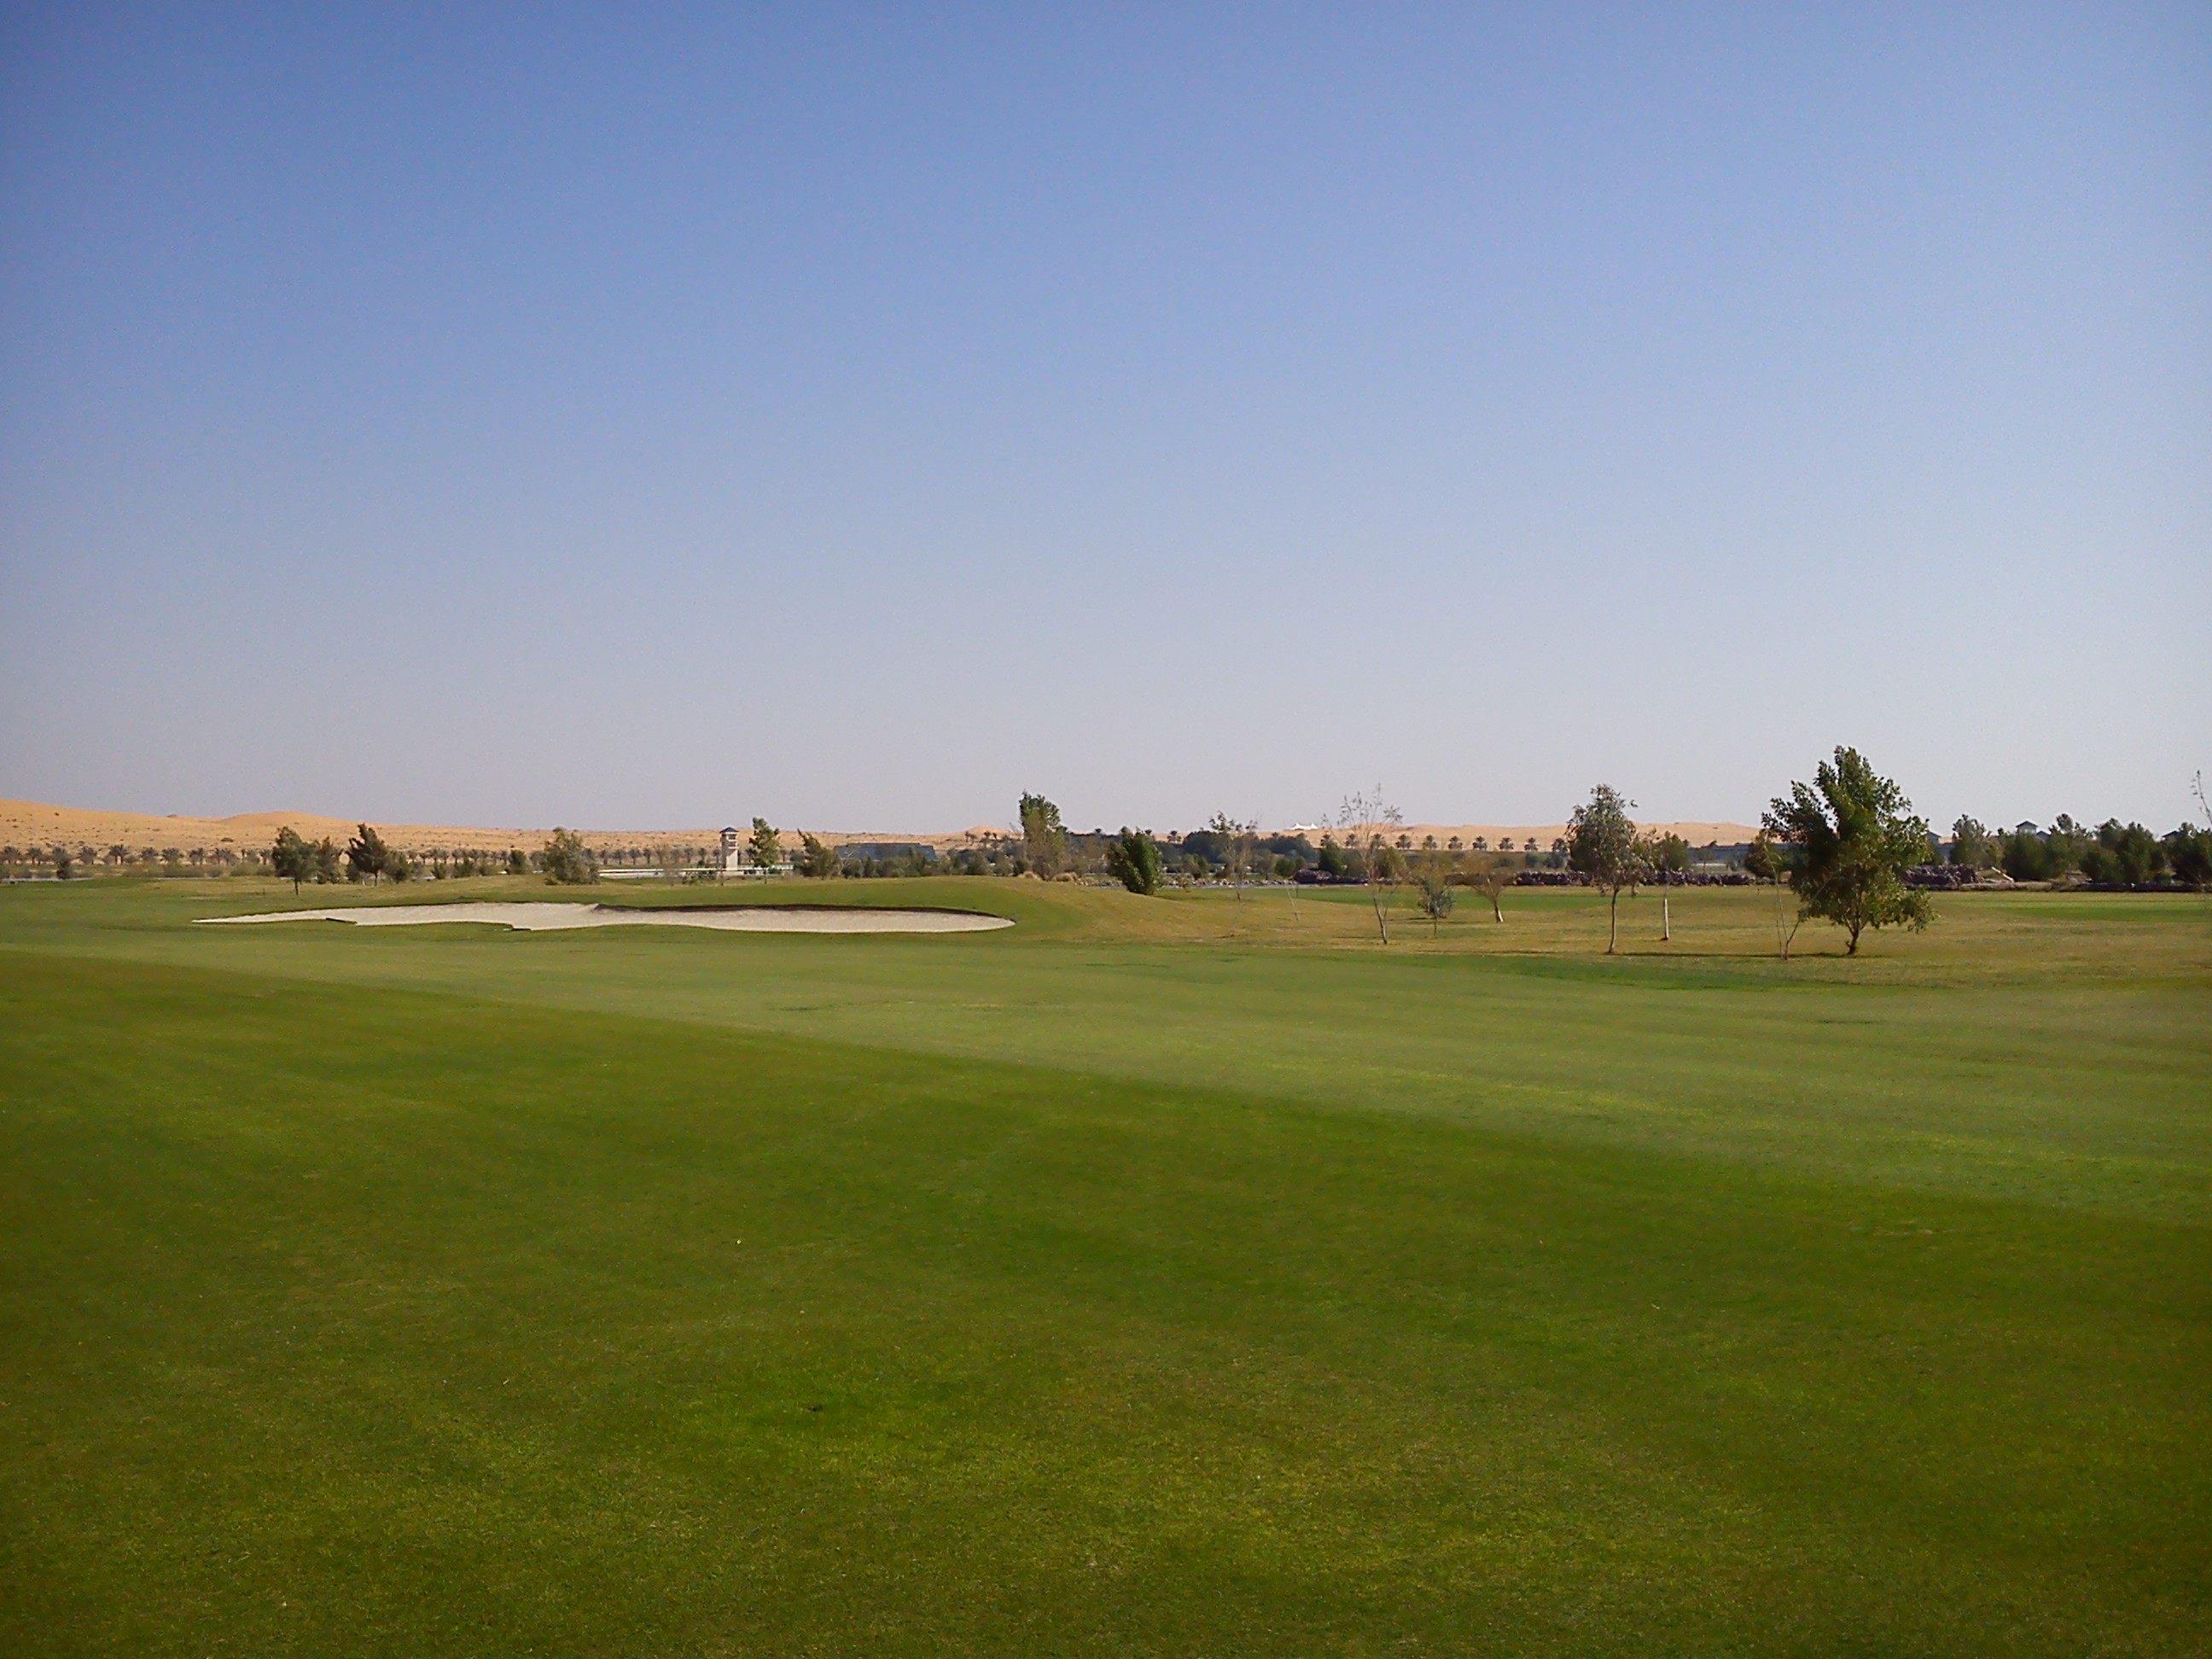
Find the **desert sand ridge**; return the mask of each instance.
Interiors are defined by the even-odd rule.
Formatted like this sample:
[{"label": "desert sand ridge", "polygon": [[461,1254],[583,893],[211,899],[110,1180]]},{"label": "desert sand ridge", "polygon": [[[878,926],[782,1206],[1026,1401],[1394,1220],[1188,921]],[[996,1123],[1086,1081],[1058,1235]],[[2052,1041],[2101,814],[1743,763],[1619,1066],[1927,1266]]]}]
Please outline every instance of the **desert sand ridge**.
[{"label": "desert sand ridge", "polygon": [[[306,812],[261,811],[216,817],[104,811],[13,799],[0,801],[0,842],[21,848],[88,845],[103,851],[112,846],[179,851],[263,848],[288,824],[310,842],[327,837],[342,843],[355,832],[358,820]],[[367,819],[386,842],[411,854],[435,849],[501,852],[510,848],[534,850],[550,836],[551,827],[493,827],[395,823]],[[1510,838],[1517,849],[1534,841],[1542,848],[1565,833],[1565,824],[1424,823],[1401,826],[1416,846],[1432,836],[1441,847],[1455,836],[1466,846],[1480,837],[1495,848]],[[957,832],[808,831],[831,846],[877,842],[929,845],[941,851],[1014,835],[1010,829],[981,823]],[[697,848],[714,845],[720,826],[697,829],[577,831],[591,847]],[[1649,830],[1680,835],[1694,847],[1749,842],[1756,827],[1723,820],[1649,823]],[[803,826],[781,826],[787,839],[794,839]]]}]

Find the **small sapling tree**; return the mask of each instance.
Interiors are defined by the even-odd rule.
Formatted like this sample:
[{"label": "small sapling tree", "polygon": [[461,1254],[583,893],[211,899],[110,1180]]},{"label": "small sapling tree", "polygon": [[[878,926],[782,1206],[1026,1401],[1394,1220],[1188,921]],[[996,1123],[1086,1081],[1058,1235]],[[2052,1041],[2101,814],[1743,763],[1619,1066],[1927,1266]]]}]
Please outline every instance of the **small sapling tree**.
[{"label": "small sapling tree", "polygon": [[1677,834],[1658,835],[1655,833],[1644,839],[1643,857],[1662,890],[1662,941],[1671,941],[1671,896],[1666,890],[1671,885],[1674,874],[1686,872],[1691,858],[1688,842]]},{"label": "small sapling tree", "polygon": [[1109,872],[1133,894],[1157,895],[1164,871],[1164,860],[1159,848],[1148,833],[1124,827],[1106,848],[1106,863]]},{"label": "small sapling tree", "polygon": [[1222,854],[1223,864],[1237,899],[1241,903],[1243,889],[1249,870],[1256,841],[1257,822],[1243,823],[1217,811],[1207,827]]},{"label": "small sapling tree", "polygon": [[1608,954],[1618,954],[1618,901],[1620,891],[1646,876],[1648,870],[1633,821],[1627,815],[1635,804],[1606,784],[1595,786],[1590,800],[1576,809],[1569,823],[1567,856],[1570,866],[1589,876],[1594,884],[1607,890],[1610,898]]},{"label": "small sapling tree", "polygon": [[331,838],[325,836],[316,842],[314,848],[314,879],[319,884],[334,884],[342,879],[340,850]]},{"label": "small sapling tree", "polygon": [[1517,861],[1505,855],[1480,852],[1468,855],[1462,866],[1467,884],[1485,896],[1492,908],[1494,922],[1503,924],[1502,894],[1506,888],[1513,884],[1517,876]]},{"label": "small sapling tree", "polygon": [[1431,921],[1433,939],[1440,930],[1441,922],[1450,915],[1455,898],[1450,883],[1455,869],[1450,855],[1431,847],[1424,850],[1412,863],[1417,908],[1421,915]]},{"label": "small sapling tree", "polygon": [[1820,765],[1814,786],[1794,781],[1790,796],[1775,799],[1763,820],[1766,833],[1786,849],[1791,884],[1797,896],[1801,917],[1833,921],[1848,933],[1847,955],[1856,956],[1863,931],[1893,926],[1923,930],[1934,918],[1928,894],[1904,885],[1903,872],[1925,857],[1929,830],[1896,783],[1879,775],[1856,750],[1838,746],[1832,762]]},{"label": "small sapling tree", "polygon": [[1359,860],[1360,872],[1370,894],[1382,944],[1389,944],[1388,903],[1389,892],[1402,866],[1393,842],[1399,834],[1403,817],[1397,808],[1386,803],[1379,783],[1372,793],[1359,793],[1345,798],[1337,814],[1337,826]]},{"label": "small sapling tree", "polygon": [[1744,869],[1757,879],[1769,883],[1773,897],[1773,915],[1780,958],[1787,963],[1795,935],[1802,923],[1803,915],[1785,902],[1784,896],[1788,884],[1791,849],[1776,842],[1769,830],[1763,829],[1758,832],[1744,859]]},{"label": "small sapling tree", "polygon": [[810,834],[801,833],[802,851],[799,861],[800,874],[813,878],[836,878],[842,874],[842,866],[836,850]]}]

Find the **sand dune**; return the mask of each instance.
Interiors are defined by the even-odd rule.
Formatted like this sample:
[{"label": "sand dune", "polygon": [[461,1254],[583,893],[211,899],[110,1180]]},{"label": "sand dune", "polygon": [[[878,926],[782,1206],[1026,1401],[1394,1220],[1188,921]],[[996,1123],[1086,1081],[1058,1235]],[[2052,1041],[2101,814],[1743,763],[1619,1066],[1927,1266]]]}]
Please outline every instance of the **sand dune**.
[{"label": "sand dune", "polygon": [[[219,818],[112,811],[18,800],[0,800],[0,843],[20,848],[88,845],[104,853],[110,847],[199,851],[263,849],[286,824],[310,841],[328,837],[342,844],[355,832],[356,821],[306,812],[259,811]],[[550,835],[550,827],[492,827],[395,823],[369,821],[386,842],[412,854],[440,849],[501,853],[512,847],[535,851]],[[1565,833],[1565,824],[1424,823],[1403,826],[1415,846],[1431,835],[1443,846],[1456,836],[1465,846],[1480,836],[1493,848],[1510,838],[1517,850],[1533,840],[1542,848]],[[1011,833],[987,824],[959,831],[902,832],[808,830],[830,845],[875,842],[922,843],[945,851]],[[720,826],[672,830],[580,830],[592,848],[697,848],[714,845]],[[1649,823],[1650,830],[1680,835],[1694,847],[1748,842],[1756,826],[1730,820]],[[796,842],[799,828],[784,827],[786,842]]]}]

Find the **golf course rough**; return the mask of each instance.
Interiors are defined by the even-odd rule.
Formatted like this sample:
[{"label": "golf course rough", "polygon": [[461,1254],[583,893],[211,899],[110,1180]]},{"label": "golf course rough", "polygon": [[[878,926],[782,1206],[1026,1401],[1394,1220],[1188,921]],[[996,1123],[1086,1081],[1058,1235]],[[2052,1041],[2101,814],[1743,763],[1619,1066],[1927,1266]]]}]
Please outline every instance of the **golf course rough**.
[{"label": "golf course rough", "polygon": [[[1379,946],[1357,907],[1315,893],[1130,895],[948,878],[832,884],[840,904],[993,912],[1017,927],[921,938],[656,928],[195,927],[201,918],[312,906],[270,884],[112,880],[0,890],[0,1640],[9,1650],[933,1652],[2204,1651],[2212,1618],[2212,913],[2194,896],[1956,896],[1925,937],[1876,939],[1855,962],[1810,929],[1779,964],[1764,894],[1678,891],[1665,945],[1651,899],[1623,902],[1626,961],[1602,961],[1603,902],[1546,891]],[[440,884],[499,902],[544,901],[542,884]]]}]

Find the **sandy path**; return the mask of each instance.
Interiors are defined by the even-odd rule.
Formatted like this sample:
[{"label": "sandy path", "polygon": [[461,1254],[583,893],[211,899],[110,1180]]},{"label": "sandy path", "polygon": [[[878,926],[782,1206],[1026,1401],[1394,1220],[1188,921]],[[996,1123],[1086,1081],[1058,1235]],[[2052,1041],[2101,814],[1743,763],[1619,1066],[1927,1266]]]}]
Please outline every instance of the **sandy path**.
[{"label": "sandy path", "polygon": [[707,909],[617,908],[596,904],[519,902],[384,906],[291,911],[202,919],[212,924],[325,921],[375,927],[463,922],[496,925],[529,932],[624,926],[687,927],[741,932],[836,933],[935,933],[978,932],[1012,927],[1012,921],[998,917],[957,911],[763,907]]}]

